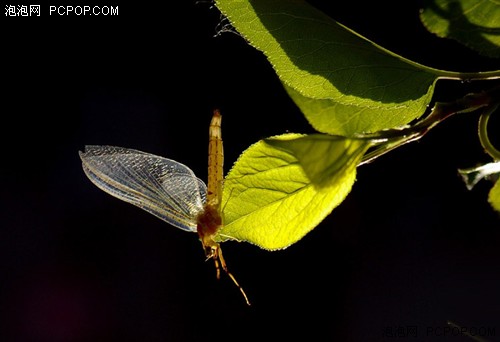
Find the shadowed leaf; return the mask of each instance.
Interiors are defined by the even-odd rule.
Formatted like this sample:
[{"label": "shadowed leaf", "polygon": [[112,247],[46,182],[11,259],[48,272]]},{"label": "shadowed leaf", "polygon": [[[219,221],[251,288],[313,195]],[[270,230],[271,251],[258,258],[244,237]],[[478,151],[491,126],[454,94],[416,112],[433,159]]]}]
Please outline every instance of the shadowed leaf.
[{"label": "shadowed leaf", "polygon": [[440,37],[454,39],[484,55],[497,58],[500,57],[500,3],[493,1],[465,0],[429,0],[420,15],[421,21],[428,30]]},{"label": "shadowed leaf", "polygon": [[316,130],[326,133],[347,136],[365,132],[372,132],[404,125],[423,114],[431,99],[436,79],[445,72],[423,66],[403,58],[373,43],[327,16],[304,1],[296,0],[216,0],[217,7],[227,16],[238,32],[254,46],[265,54],[292,98]]}]

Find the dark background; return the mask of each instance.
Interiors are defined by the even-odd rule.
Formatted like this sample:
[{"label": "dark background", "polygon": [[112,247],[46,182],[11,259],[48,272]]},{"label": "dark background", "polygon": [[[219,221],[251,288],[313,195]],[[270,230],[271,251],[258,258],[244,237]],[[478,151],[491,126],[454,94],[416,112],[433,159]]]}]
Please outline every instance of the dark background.
[{"label": "dark background", "polygon": [[[213,108],[222,109],[226,171],[250,144],[277,133],[314,131],[288,97],[264,56],[235,34],[227,33],[215,37],[222,17],[209,1],[166,1],[161,3],[112,1],[103,5],[119,6],[119,16],[49,16],[47,3],[41,3],[42,17],[3,17],[2,132],[0,263],[0,341],[246,341],[305,338],[309,341],[472,341],[464,336],[442,337],[448,319],[463,327],[489,329],[488,341],[500,341],[500,219],[485,200],[491,184],[482,182],[470,193],[457,175],[457,169],[488,161],[477,139],[477,114],[457,116],[441,124],[420,141],[401,148],[359,169],[357,182],[348,198],[308,236],[284,251],[268,252],[244,243],[227,242],[223,247],[228,264],[254,304],[248,308],[227,276],[217,282],[212,262],[207,263],[196,236],[171,227],[153,216],[100,191],[85,176],[77,153],[87,144],[105,144],[133,148],[171,158],[190,166],[200,178],[206,179],[208,125]],[[456,43],[435,38],[422,27],[418,18],[420,1],[362,4],[353,1],[334,6],[328,1],[312,2],[343,23],[385,47],[421,63],[442,69],[472,71],[500,69],[499,61],[479,56]],[[438,84],[435,100],[450,100],[489,85],[443,81]]]}]

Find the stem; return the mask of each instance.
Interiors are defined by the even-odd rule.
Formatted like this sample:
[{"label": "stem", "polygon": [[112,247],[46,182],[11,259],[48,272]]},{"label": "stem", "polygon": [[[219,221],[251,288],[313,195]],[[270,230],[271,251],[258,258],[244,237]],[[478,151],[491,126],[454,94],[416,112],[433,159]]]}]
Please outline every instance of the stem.
[{"label": "stem", "polygon": [[[379,145],[376,149],[366,154],[361,161],[358,166],[369,163],[384,154],[406,144],[420,139],[428,132],[438,124],[453,115],[460,113],[468,113],[487,106],[488,108],[486,113],[491,112],[490,107],[496,108],[500,102],[500,86],[496,86],[488,91],[477,93],[469,94],[455,101],[443,103],[438,101],[431,111],[429,115],[417,122],[413,125],[402,129],[393,129],[367,134],[359,135],[355,138],[368,139]],[[482,135],[486,137],[486,141],[487,150],[494,153],[498,152],[487,139],[487,134],[485,135],[484,131]],[[489,116],[486,116],[486,123]]]},{"label": "stem", "polygon": [[500,152],[492,144],[489,139],[487,128],[488,121],[491,114],[498,109],[499,105],[498,103],[486,109],[481,115],[479,119],[478,131],[479,139],[481,143],[486,152],[495,160],[500,160]]},{"label": "stem", "polygon": [[481,72],[456,72],[450,71],[438,70],[437,75],[439,79],[459,80],[467,82],[470,81],[489,80],[500,79],[500,70]]}]

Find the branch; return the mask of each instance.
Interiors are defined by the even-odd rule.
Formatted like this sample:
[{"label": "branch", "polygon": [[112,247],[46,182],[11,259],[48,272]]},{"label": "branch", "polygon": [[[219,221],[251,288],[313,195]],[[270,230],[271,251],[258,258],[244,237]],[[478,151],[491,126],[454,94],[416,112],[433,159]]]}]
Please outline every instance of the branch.
[{"label": "branch", "polygon": [[[369,163],[386,153],[406,144],[420,139],[438,124],[455,114],[473,112],[481,108],[486,108],[487,112],[494,111],[500,103],[500,86],[497,86],[487,91],[469,94],[453,102],[437,102],[431,111],[429,115],[412,125],[399,129],[392,129],[378,132],[371,134],[364,134],[356,136],[356,138],[371,140],[378,145],[376,149],[366,154],[358,166]],[[489,147],[494,147],[490,143]]]}]

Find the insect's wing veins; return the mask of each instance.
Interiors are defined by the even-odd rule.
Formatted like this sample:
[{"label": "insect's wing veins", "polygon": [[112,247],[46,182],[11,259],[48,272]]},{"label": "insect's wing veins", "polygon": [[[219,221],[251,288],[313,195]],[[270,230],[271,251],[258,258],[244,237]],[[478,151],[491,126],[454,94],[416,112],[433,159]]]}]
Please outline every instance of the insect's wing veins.
[{"label": "insect's wing veins", "polygon": [[86,146],[84,152],[79,152],[83,168],[89,179],[98,187],[109,194],[143,209],[174,226],[187,231],[196,232],[196,217],[203,210],[203,206],[206,200],[206,185],[186,166],[173,160],[131,149],[111,146]]}]

